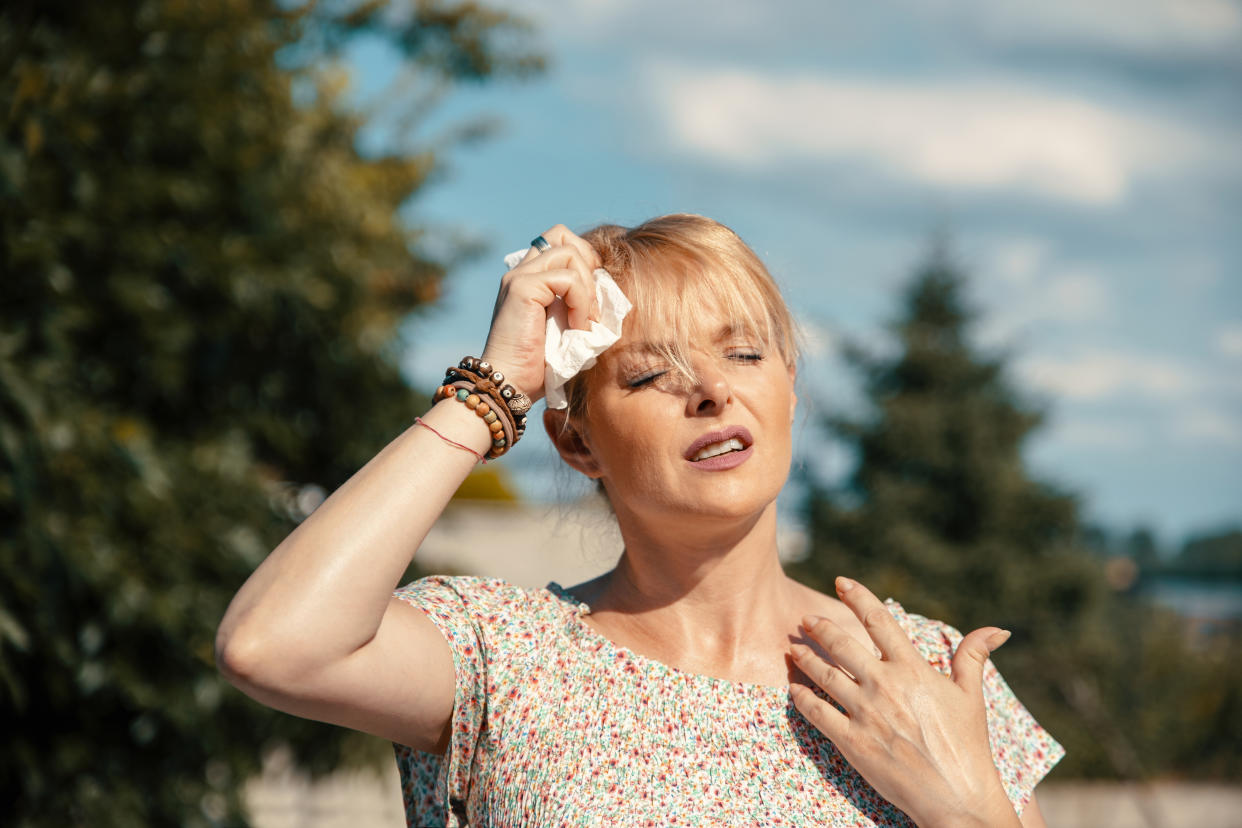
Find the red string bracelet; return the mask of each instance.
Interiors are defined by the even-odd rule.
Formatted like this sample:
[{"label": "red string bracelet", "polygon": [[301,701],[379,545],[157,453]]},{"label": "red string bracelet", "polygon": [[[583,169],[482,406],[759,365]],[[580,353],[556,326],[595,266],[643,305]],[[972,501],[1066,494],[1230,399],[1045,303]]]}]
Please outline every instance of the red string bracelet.
[{"label": "red string bracelet", "polygon": [[482,464],[486,464],[487,461],[482,454],[467,446],[451,439],[447,437],[430,425],[423,421],[420,417],[416,417],[414,423],[422,426],[430,431],[438,437],[445,443],[474,455]]}]

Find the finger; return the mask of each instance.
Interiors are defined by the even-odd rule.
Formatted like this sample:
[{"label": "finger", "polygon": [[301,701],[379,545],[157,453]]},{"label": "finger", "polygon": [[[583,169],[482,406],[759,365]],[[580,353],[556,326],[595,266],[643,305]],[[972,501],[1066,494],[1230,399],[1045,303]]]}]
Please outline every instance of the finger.
[{"label": "finger", "polygon": [[595,304],[595,292],[593,284],[589,286],[580,278],[575,280],[567,292],[562,297],[566,304],[568,312],[567,317],[570,327],[581,330],[591,330],[591,317]]},{"label": "finger", "polygon": [[963,638],[956,649],[951,664],[951,677],[958,686],[973,695],[981,694],[983,671],[990,654],[1006,642],[1010,636],[1010,632],[996,627],[985,627],[973,631]]},{"label": "finger", "polygon": [[814,616],[806,616],[801,623],[808,636],[817,641],[834,664],[846,670],[861,683],[879,662],[876,656],[869,652],[843,628],[830,620]]},{"label": "finger", "polygon": [[811,689],[799,684],[791,684],[790,693],[795,706],[807,720],[834,743],[839,743],[844,741],[850,722],[847,716],[831,704],[817,696]]},{"label": "finger", "polygon": [[[567,317],[570,327],[589,331],[591,324],[591,320],[599,318],[598,304],[596,300],[595,279],[593,272],[576,247],[563,245],[551,248],[540,255],[534,266],[540,269],[560,269],[571,268],[578,276],[579,285],[572,292],[572,298],[567,298],[566,303],[568,311]],[[558,294],[565,298],[566,294]]]},{"label": "finger", "polygon": [[[567,267],[573,267],[589,274],[590,270],[577,249],[570,245],[559,245],[548,248],[534,257],[527,256],[511,273],[549,270]],[[532,246],[531,250],[536,251]]]},{"label": "finger", "polygon": [[[592,319],[599,319],[600,315],[596,298],[595,277],[576,249],[570,246],[561,246],[548,249],[532,260],[526,259],[513,270],[506,274],[502,282],[506,284],[517,278],[568,269],[575,272],[580,283],[574,293],[574,299],[567,302],[569,326],[589,331]],[[564,293],[557,292],[557,296],[564,297]]]},{"label": "finger", "polygon": [[869,636],[880,650],[884,658],[891,660],[900,659],[918,658],[917,652],[906,634],[888,609],[873,593],[860,583],[844,577],[837,577],[835,585],[840,598],[863,624]]},{"label": "finger", "polygon": [[588,264],[591,270],[600,267],[602,263],[597,251],[584,239],[574,233],[563,224],[559,224],[544,233],[544,237],[553,245],[570,245],[574,247]]},{"label": "finger", "polygon": [[589,315],[594,299],[594,291],[588,288],[579,269],[563,268],[555,270],[539,271],[522,274],[510,283],[509,294],[519,300],[535,302],[547,309],[558,297],[565,303],[569,324],[575,328],[590,329]]},{"label": "finger", "polygon": [[800,644],[793,644],[789,650],[795,663],[804,674],[845,708],[847,712],[854,710],[859,699],[860,689],[857,683],[848,675],[822,658],[810,648]]}]

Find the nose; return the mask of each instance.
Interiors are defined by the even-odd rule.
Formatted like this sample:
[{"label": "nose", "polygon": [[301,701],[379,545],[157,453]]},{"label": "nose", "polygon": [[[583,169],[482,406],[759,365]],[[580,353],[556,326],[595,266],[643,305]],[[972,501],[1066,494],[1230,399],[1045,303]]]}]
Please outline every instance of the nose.
[{"label": "nose", "polygon": [[691,416],[714,416],[722,412],[732,400],[731,387],[725,374],[714,360],[703,359],[694,366],[697,378],[687,401],[687,413]]}]

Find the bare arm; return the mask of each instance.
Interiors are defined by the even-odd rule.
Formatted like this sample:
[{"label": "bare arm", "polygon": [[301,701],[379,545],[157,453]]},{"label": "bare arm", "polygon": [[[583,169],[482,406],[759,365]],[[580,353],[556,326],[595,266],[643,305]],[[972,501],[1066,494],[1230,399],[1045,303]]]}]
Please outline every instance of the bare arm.
[{"label": "bare arm", "polygon": [[1023,828],[1047,828],[1047,826],[1034,793],[1033,792],[1031,798],[1022,814],[1020,820]]},{"label": "bare arm", "polygon": [[[442,750],[453,705],[454,675],[451,654],[440,632],[424,614],[390,596],[414,554],[477,458],[447,443],[429,429],[414,425],[401,434],[348,480],[274,550],[245,583],[228,608],[217,634],[217,664],[229,680],[258,701],[294,714],[359,729],[422,750]],[[559,225],[544,235],[556,246],[542,255],[531,255],[503,279],[485,355],[519,387],[537,399],[542,394],[544,325],[549,304],[563,295],[575,327],[588,327],[594,292],[587,287],[597,260],[593,249]],[[482,453],[490,446],[489,430],[470,409],[448,399],[435,405],[422,420],[446,437]]]},{"label": "bare arm", "polygon": [[[411,426],[338,489],[269,555],[233,599],[217,633],[217,661],[225,675],[244,692],[264,703],[294,714],[353,727],[426,749],[437,744],[451,710],[454,682],[451,654],[437,629],[419,612],[389,597],[420,543],[476,460],[470,454],[446,444],[424,427]],[[489,442],[486,428],[465,406],[446,400],[428,412],[424,420],[450,438],[483,452]],[[412,688],[423,688],[426,704],[401,704]]]}]

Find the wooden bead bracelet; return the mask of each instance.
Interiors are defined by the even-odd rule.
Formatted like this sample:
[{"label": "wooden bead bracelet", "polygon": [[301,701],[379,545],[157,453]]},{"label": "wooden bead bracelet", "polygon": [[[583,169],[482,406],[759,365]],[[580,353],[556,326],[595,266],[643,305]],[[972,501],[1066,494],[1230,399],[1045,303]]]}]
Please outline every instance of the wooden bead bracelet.
[{"label": "wooden bead bracelet", "polygon": [[492,445],[486,456],[490,459],[498,458],[508,451],[525,433],[527,415],[532,404],[529,398],[511,385],[505,384],[503,372],[493,370],[488,362],[472,357],[464,357],[458,366],[447,369],[444,384],[437,389],[434,397],[436,401],[452,397],[474,411],[487,425],[492,435]]}]

